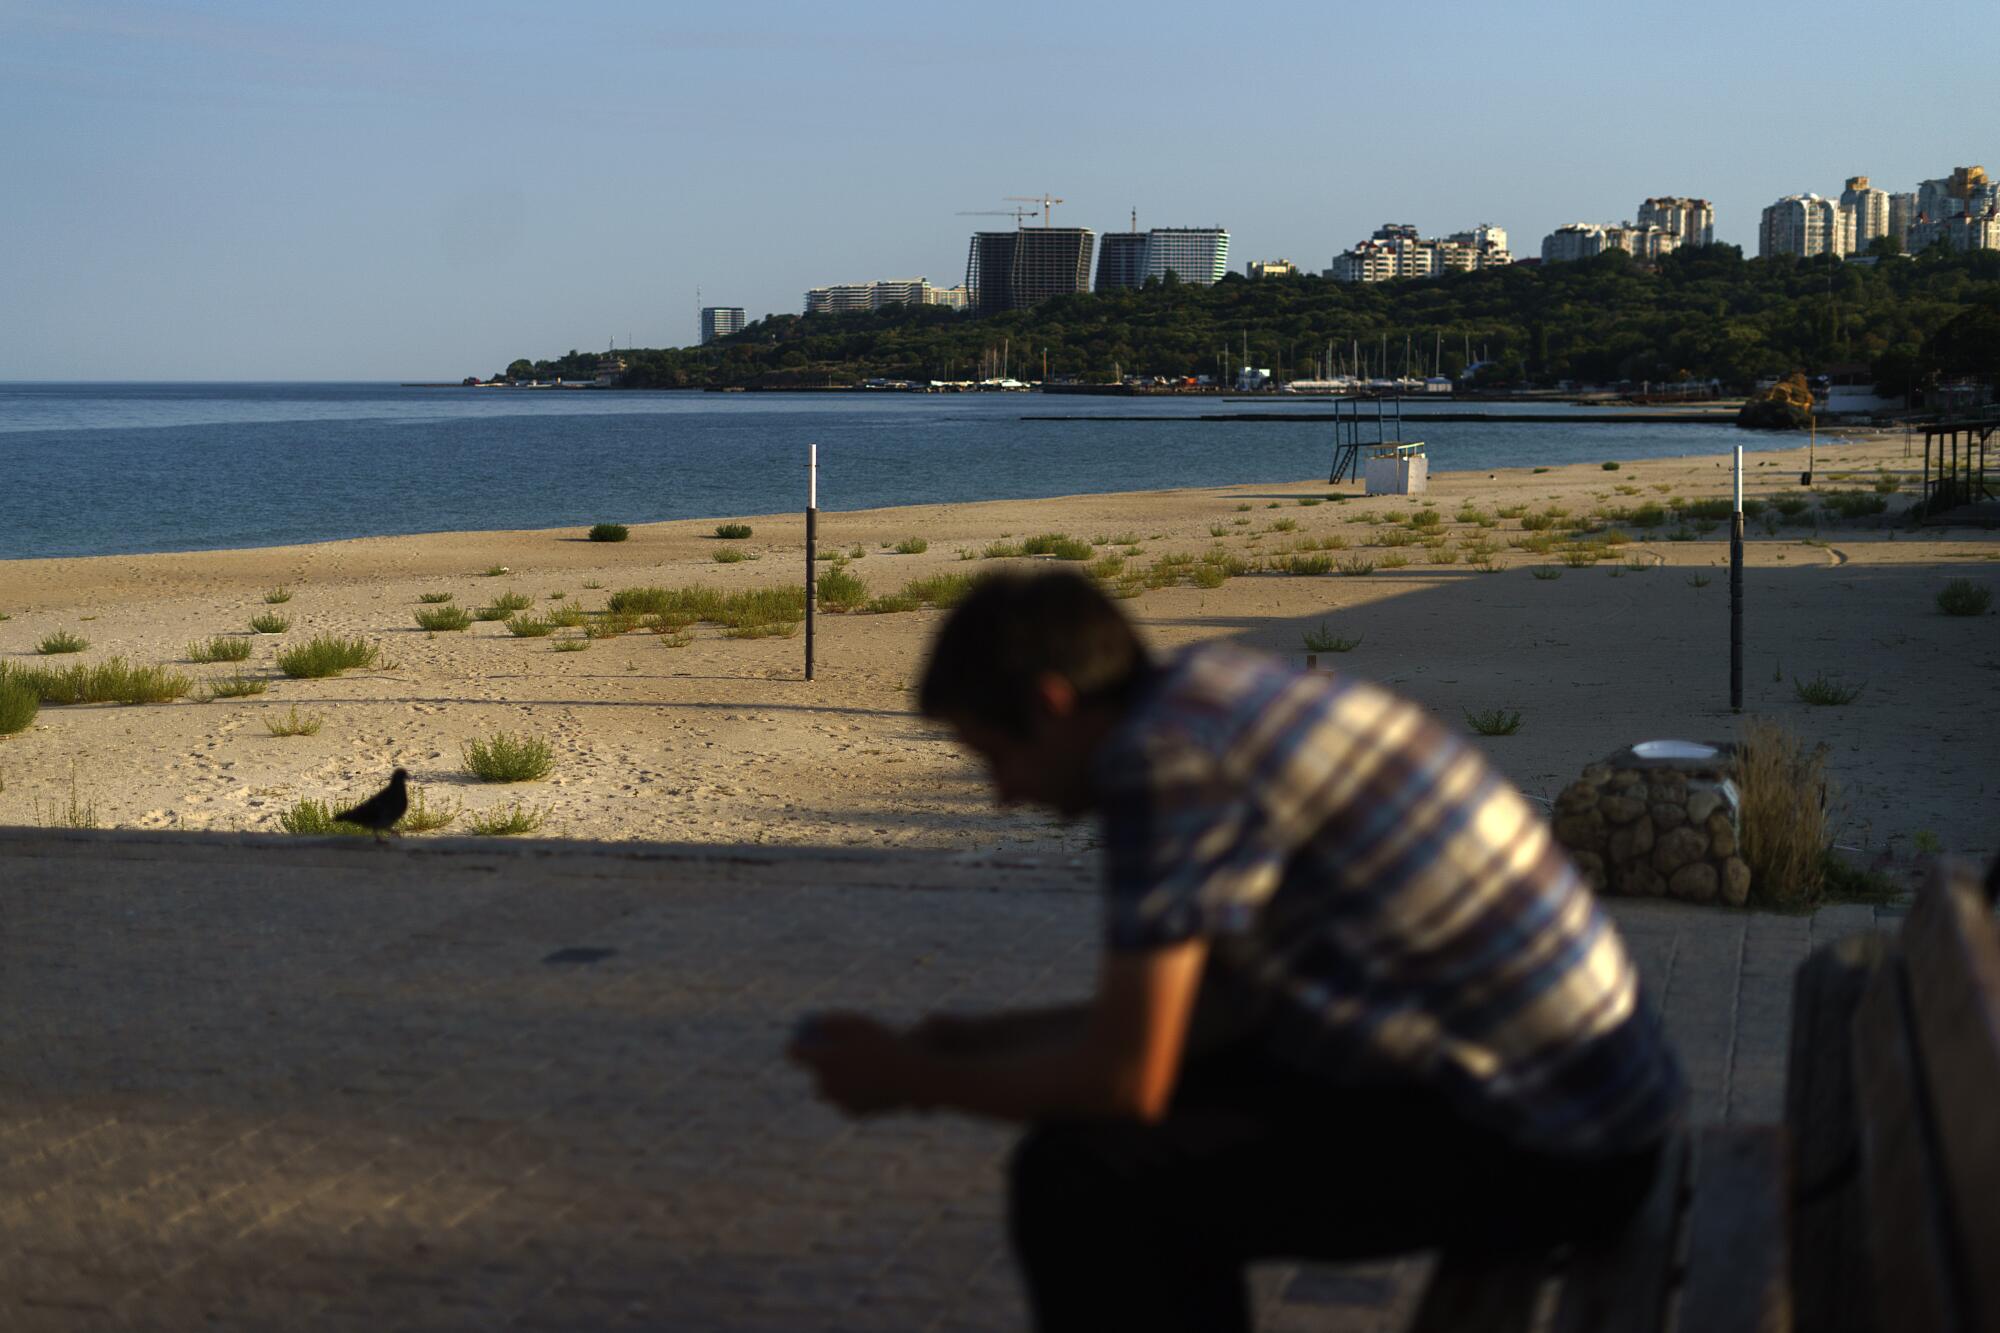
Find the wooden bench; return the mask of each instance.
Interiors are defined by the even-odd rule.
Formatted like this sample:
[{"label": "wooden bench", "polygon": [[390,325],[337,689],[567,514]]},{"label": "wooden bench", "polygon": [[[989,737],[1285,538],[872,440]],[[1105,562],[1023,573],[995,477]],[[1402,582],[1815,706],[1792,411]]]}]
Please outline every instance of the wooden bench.
[{"label": "wooden bench", "polygon": [[1538,1327],[1561,1333],[1749,1333],[1822,1332],[2000,1333],[2000,939],[1986,894],[1963,869],[1939,873],[1920,893],[1898,937],[1872,932],[1816,950],[1797,973],[1784,1126],[1703,1127],[1670,1144],[1650,1196],[1622,1230],[1598,1242],[1551,1254],[1442,1253],[1419,1304],[1412,1333],[1522,1333]]}]

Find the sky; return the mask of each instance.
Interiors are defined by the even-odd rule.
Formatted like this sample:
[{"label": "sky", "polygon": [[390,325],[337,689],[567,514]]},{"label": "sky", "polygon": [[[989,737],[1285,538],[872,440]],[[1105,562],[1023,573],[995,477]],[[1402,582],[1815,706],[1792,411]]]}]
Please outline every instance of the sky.
[{"label": "sky", "polygon": [[1227,226],[1233,264],[1285,257],[1314,272],[1384,221],[1414,223],[1426,236],[1493,222],[1525,256],[1562,222],[1624,220],[1647,195],[1688,194],[1714,201],[1719,238],[1754,250],[1758,210],[1785,193],[1837,194],[1850,174],[1899,191],[1968,163],[2000,171],[1990,60],[2000,41],[2000,4],[1692,1],[1651,9],[1594,4],[1098,3],[574,3],[64,3],[0,2],[0,380],[449,380],[575,349],[693,343],[699,303],[797,312],[807,287],[899,276],[960,283],[970,231],[1013,222],[959,213],[1012,207],[1004,197],[1056,195],[1055,224],[1121,231],[1136,207],[1140,226]]}]

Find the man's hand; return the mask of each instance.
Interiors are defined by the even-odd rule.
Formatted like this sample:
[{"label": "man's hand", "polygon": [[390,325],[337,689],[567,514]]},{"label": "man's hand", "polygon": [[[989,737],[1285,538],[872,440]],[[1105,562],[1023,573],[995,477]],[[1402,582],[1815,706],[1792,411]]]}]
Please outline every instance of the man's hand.
[{"label": "man's hand", "polygon": [[917,1107],[918,1066],[924,1055],[914,1040],[871,1018],[851,1013],[828,1013],[807,1018],[787,1048],[788,1058],[812,1071],[821,1097],[851,1115],[870,1115]]}]

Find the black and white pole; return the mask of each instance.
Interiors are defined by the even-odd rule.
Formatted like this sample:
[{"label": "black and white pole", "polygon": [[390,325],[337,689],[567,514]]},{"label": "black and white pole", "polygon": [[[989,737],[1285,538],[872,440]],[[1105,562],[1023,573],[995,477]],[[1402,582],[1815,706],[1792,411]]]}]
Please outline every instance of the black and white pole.
[{"label": "black and white pole", "polygon": [[1743,471],[1743,450],[1740,442],[1734,448],[1734,501],[1731,531],[1730,561],[1730,705],[1733,712],[1741,712],[1743,697],[1743,572],[1744,548]]},{"label": "black and white pole", "polygon": [[815,575],[817,510],[817,445],[812,443],[809,447],[808,474],[808,506],[806,512],[805,609],[805,645],[804,676],[807,681],[814,680],[816,587]]}]

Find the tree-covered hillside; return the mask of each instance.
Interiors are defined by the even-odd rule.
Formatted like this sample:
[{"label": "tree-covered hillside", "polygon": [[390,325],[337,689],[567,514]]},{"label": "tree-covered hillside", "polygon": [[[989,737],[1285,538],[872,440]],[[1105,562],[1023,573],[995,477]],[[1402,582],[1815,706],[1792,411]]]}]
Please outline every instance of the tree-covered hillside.
[{"label": "tree-covered hillside", "polygon": [[[1402,374],[1406,344],[1412,349],[1411,369],[1456,375],[1470,357],[1493,362],[1489,377],[1515,383],[1707,380],[1741,389],[1760,376],[1868,364],[1892,391],[1935,373],[1992,373],[2000,351],[1979,335],[2000,308],[2000,252],[1883,256],[1873,265],[1829,259],[1744,259],[1738,248],[1721,245],[1675,253],[1650,270],[1615,250],[1588,261],[1359,286],[1310,277],[1251,281],[1232,275],[1211,288],[1151,283],[1143,289],[1059,298],[1030,311],[980,318],[929,306],[842,315],[775,315],[706,347],[619,351],[628,364],[627,386],[655,388],[851,384],[867,378],[968,379],[996,372],[1003,347],[1017,378],[1049,377],[1104,381],[1115,374],[1210,375],[1247,361],[1290,378],[1309,373],[1331,343],[1343,359],[1358,342],[1375,370],[1386,342],[1389,373]],[[513,363],[511,373],[589,378],[599,354],[573,352],[557,360]],[[1963,315],[1953,335],[1938,336],[1948,323]]]}]

